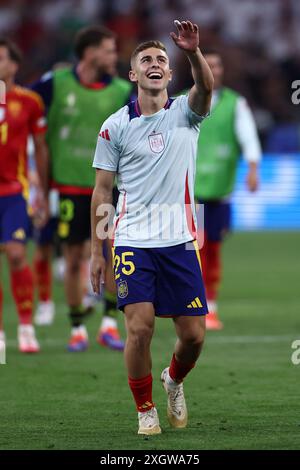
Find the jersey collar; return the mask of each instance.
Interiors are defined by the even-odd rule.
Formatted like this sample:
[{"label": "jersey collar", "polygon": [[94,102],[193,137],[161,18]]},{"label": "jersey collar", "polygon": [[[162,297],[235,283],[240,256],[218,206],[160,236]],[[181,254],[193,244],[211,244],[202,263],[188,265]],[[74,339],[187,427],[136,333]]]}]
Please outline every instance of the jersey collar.
[{"label": "jersey collar", "polygon": [[[129,105],[129,114],[130,120],[134,118],[140,117],[142,115],[138,101],[138,99],[135,99],[137,100],[131,102]],[[163,109],[167,110],[168,109],[169,109],[174,99],[170,98],[169,97]]]}]

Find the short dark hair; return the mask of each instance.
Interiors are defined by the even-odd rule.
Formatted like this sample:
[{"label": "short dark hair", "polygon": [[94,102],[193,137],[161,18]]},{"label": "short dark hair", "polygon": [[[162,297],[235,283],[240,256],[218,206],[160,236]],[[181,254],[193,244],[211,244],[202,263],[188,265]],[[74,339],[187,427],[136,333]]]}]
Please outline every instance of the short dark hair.
[{"label": "short dark hair", "polygon": [[149,48],[155,48],[165,51],[163,52],[167,52],[167,50],[164,44],[161,42],[157,40],[149,40],[138,45],[131,55],[131,67],[133,63],[133,62],[139,53]]},{"label": "short dark hair", "polygon": [[91,26],[80,29],[75,36],[75,43],[74,45],[75,53],[78,59],[81,60],[87,47],[92,46],[99,46],[103,39],[111,39],[115,38],[115,34],[108,29],[102,26]]},{"label": "short dark hair", "polygon": [[8,50],[9,56],[11,60],[19,65],[22,61],[22,55],[21,51],[17,45],[14,42],[7,38],[0,38],[0,47],[4,47]]}]

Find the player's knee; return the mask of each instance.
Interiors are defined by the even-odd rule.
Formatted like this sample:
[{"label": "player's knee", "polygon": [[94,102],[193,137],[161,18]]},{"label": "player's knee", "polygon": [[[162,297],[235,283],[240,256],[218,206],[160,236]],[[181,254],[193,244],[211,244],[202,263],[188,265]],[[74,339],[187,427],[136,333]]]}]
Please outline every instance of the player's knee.
[{"label": "player's knee", "polygon": [[73,247],[68,247],[66,253],[66,265],[67,273],[70,275],[76,275],[80,272],[82,268],[82,264],[84,260],[84,247],[82,246],[71,246]]},{"label": "player's knee", "polygon": [[69,263],[67,267],[67,271],[69,275],[77,275],[80,271],[80,263],[78,263],[75,261],[70,263]]},{"label": "player's knee", "polygon": [[23,245],[19,244],[8,244],[6,248],[7,260],[8,258],[9,265],[12,270],[17,270],[22,269],[26,262],[25,252],[25,248]]},{"label": "player's knee", "polygon": [[72,257],[67,260],[67,271],[69,275],[74,275],[78,274],[81,270],[82,263],[82,259],[81,257],[75,258],[77,257]]},{"label": "player's knee", "polygon": [[192,346],[196,349],[201,349],[203,345],[204,341],[204,337],[201,335],[191,335],[191,336],[187,338],[187,343]]},{"label": "player's knee", "polygon": [[184,332],[182,340],[187,344],[191,345],[196,348],[198,347],[200,349],[202,346],[204,342],[205,336],[205,328],[200,327],[194,330],[189,330]]},{"label": "player's knee", "polygon": [[151,325],[143,324],[141,325],[132,325],[129,329],[128,327],[127,335],[128,341],[134,348],[135,349],[139,351],[142,351],[149,348],[150,344],[153,334],[153,326]]},{"label": "player's knee", "polygon": [[50,245],[38,245],[35,252],[35,261],[40,262],[47,262],[51,261],[52,255],[52,246]]},{"label": "player's knee", "polygon": [[24,257],[18,254],[13,254],[8,258],[9,260],[9,264],[11,269],[13,270],[17,270],[22,269],[25,263],[25,261]]}]

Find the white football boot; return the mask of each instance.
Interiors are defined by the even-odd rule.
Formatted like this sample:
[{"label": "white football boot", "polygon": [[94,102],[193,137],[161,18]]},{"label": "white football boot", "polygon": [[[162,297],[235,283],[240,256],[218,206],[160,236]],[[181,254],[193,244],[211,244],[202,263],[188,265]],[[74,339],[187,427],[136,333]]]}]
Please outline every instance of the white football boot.
[{"label": "white football boot", "polygon": [[51,325],[53,322],[55,314],[55,306],[54,302],[49,300],[50,301],[39,302],[35,314],[35,324],[40,326]]},{"label": "white football boot", "polygon": [[183,428],[187,426],[188,416],[186,404],[184,394],[183,387],[183,383],[178,383],[173,380],[172,379],[169,374],[169,366],[163,370],[161,376],[161,380],[164,388],[168,396],[167,414],[169,422],[173,427],[178,428]]},{"label": "white football boot", "polygon": [[35,335],[35,331],[33,326],[31,325],[19,325],[18,330],[18,337],[19,351],[23,353],[36,353],[40,351],[40,347]]},{"label": "white football boot", "polygon": [[138,434],[149,435],[151,435],[160,434],[161,432],[158,415],[157,411],[155,407],[152,407],[151,409],[145,412],[138,412],[138,416],[139,426]]}]

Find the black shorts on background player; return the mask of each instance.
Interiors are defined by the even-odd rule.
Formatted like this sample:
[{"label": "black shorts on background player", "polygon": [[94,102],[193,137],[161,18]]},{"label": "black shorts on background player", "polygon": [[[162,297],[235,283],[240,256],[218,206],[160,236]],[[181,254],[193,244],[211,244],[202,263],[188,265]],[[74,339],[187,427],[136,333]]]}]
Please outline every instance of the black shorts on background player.
[{"label": "black shorts on background player", "polygon": [[[71,244],[81,243],[90,239],[91,235],[90,226],[91,225],[90,218],[91,195],[76,195],[60,194],[59,199],[59,211],[58,234],[61,241]],[[119,195],[118,187],[113,187],[113,205],[116,207]]]},{"label": "black shorts on background player", "polygon": [[76,195],[60,194],[59,199],[59,211],[58,234],[61,241],[70,244],[74,244],[81,243],[89,239],[91,234],[90,227],[90,217],[91,195]]}]

